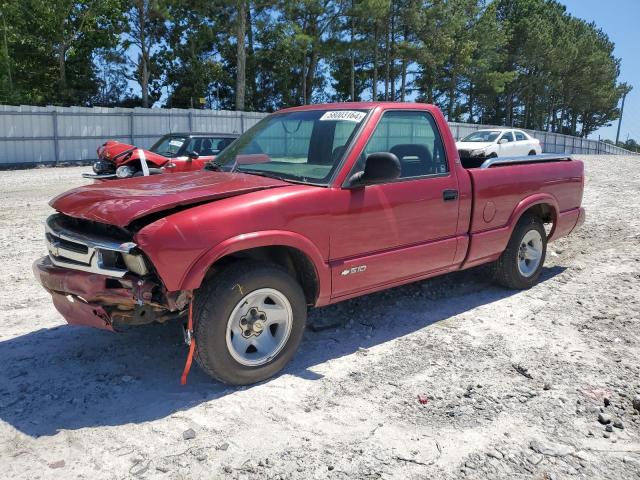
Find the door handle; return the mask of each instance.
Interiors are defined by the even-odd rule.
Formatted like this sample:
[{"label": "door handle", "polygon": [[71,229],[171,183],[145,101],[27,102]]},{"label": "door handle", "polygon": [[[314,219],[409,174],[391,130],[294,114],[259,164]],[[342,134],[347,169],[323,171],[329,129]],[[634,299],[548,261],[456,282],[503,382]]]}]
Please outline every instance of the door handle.
[{"label": "door handle", "polygon": [[457,199],[458,197],[458,191],[456,190],[444,190],[443,193],[443,200],[446,201],[453,201]]}]

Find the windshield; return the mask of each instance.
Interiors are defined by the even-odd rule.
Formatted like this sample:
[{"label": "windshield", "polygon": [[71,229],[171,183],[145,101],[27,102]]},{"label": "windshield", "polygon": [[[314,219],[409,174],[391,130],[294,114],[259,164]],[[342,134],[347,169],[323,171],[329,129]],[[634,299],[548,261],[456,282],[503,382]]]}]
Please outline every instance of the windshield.
[{"label": "windshield", "polygon": [[166,157],[172,158],[176,156],[185,142],[187,137],[164,136],[159,140],[149,149],[150,151]]},{"label": "windshield", "polygon": [[469,135],[461,140],[463,142],[492,142],[496,140],[499,135],[500,135],[501,131],[480,130],[473,133]]},{"label": "windshield", "polygon": [[363,121],[367,112],[363,110],[339,110],[321,109],[309,111],[303,111],[275,114],[265,118],[245,133],[216,158],[215,164],[225,171],[232,170],[289,180],[326,185],[347,149],[357,128]]}]

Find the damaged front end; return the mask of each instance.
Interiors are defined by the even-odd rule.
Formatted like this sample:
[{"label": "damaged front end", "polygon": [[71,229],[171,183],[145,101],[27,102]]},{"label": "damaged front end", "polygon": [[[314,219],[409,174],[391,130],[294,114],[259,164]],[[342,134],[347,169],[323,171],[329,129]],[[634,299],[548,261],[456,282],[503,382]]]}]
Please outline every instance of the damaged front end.
[{"label": "damaged front end", "polygon": [[96,222],[80,220],[61,214],[53,214],[46,221],[46,238],[49,256],[37,259],[33,266],[35,277],[52,296],[54,305],[69,324],[83,325],[110,330],[122,330],[129,326],[168,321],[186,315],[190,298],[190,291],[168,292],[154,271],[153,267],[133,242],[131,234],[123,229]]}]

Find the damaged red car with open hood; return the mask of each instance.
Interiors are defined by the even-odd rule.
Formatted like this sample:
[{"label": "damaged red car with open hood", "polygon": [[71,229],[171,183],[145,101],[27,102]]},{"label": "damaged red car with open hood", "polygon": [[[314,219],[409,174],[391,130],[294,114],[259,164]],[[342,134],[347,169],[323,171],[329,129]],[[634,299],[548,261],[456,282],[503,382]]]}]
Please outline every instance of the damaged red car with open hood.
[{"label": "damaged red car with open hood", "polygon": [[114,140],[110,140],[101,145],[97,151],[97,159],[93,164],[93,173],[85,173],[82,177],[98,180],[103,180],[160,174],[199,170],[235,140],[238,135],[232,134],[184,133],[172,133],[163,136],[148,149],[142,149],[132,145]]}]

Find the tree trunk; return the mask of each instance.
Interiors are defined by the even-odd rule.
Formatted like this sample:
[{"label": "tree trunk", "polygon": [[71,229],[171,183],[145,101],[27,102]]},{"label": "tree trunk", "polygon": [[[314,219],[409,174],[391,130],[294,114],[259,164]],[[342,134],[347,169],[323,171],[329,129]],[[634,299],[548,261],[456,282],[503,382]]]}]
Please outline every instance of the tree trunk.
[{"label": "tree trunk", "polygon": [[4,15],[1,11],[0,14],[2,16],[3,26],[3,49],[5,58],[7,75],[8,84],[9,90],[9,95],[11,96],[13,92],[13,85],[11,69],[11,64],[8,46],[7,29],[6,20]]},{"label": "tree trunk", "polygon": [[372,91],[372,100],[377,102],[377,95],[378,73],[378,43],[379,39],[378,30],[379,25],[376,19],[374,26],[374,45],[373,68]]},{"label": "tree trunk", "polygon": [[316,43],[317,39],[313,44],[310,54],[309,62],[305,82],[305,104],[311,103],[313,90],[313,85],[315,77],[315,72],[317,67],[318,59],[318,53]]},{"label": "tree trunk", "polygon": [[512,115],[513,117],[513,96],[511,92],[510,91],[507,95],[506,112],[505,124],[508,126],[512,126],[513,120]]},{"label": "tree trunk", "polygon": [[475,101],[475,89],[473,83],[469,84],[468,106],[469,120],[468,118],[469,123],[475,123],[474,120],[474,116],[473,112]]},{"label": "tree trunk", "polygon": [[387,101],[389,100],[389,92],[390,70],[390,49],[389,34],[390,36],[389,22],[390,18],[388,16],[385,20],[385,69],[384,92],[384,100]]},{"label": "tree trunk", "polygon": [[395,60],[396,56],[395,45],[395,19],[394,4],[392,0],[391,5],[391,14],[390,49],[390,100],[395,102],[396,98],[396,94],[395,81],[396,77],[395,70]]},{"label": "tree trunk", "polygon": [[247,35],[248,39],[247,58],[247,64],[246,68],[248,72],[249,86],[247,94],[248,100],[244,100],[252,111],[255,107],[256,101],[255,97],[257,89],[256,84],[255,64],[254,49],[253,28],[251,9],[251,1],[247,0]]},{"label": "tree trunk", "polygon": [[66,74],[66,47],[62,39],[58,47],[58,56],[59,78],[59,86],[60,92],[59,92],[63,97],[65,94],[67,89]]},{"label": "tree trunk", "polygon": [[355,102],[355,61],[354,44],[353,46],[354,38],[354,6],[355,0],[351,0],[350,25],[350,100]]},{"label": "tree trunk", "polygon": [[306,104],[306,82],[307,74],[306,76],[307,62],[307,55],[304,51],[303,55],[301,71],[301,87],[300,94],[298,97],[302,105]]},{"label": "tree trunk", "polygon": [[237,9],[236,30],[236,40],[237,44],[236,53],[236,62],[237,64],[235,94],[235,107],[236,111],[243,111],[245,107],[245,92],[246,70],[246,62],[245,41],[246,31],[247,9],[247,4],[246,0],[236,0]]},{"label": "tree trunk", "polygon": [[141,52],[138,62],[138,66],[141,70],[139,83],[140,81],[142,100],[142,107],[149,108],[149,89],[148,87],[150,75],[149,71],[150,67],[149,53],[147,48],[146,27],[146,16],[148,12],[145,9],[145,2],[136,2],[136,6],[138,17],[138,31],[140,36],[139,40],[140,44]]},{"label": "tree trunk", "polygon": [[149,89],[148,87],[150,75],[149,70],[149,59],[145,49],[144,48],[141,57],[142,68],[141,79],[142,101],[142,105],[145,109],[149,107]]},{"label": "tree trunk", "polygon": [[66,53],[67,47],[64,34],[65,28],[65,22],[63,17],[59,26],[60,30],[59,32],[60,36],[58,48],[58,52],[59,84],[58,86],[59,90],[59,97],[62,97],[63,101],[66,101],[67,86],[66,71]]},{"label": "tree trunk", "polygon": [[454,121],[453,115],[454,113],[455,102],[456,72],[452,69],[450,74],[448,94],[447,117],[448,121]]},{"label": "tree trunk", "polygon": [[[402,51],[401,77],[401,101],[404,102],[406,98],[406,86],[407,68],[407,64],[406,47]],[[403,40],[406,46],[408,39],[409,33],[405,20],[405,25],[403,31]]]},{"label": "tree trunk", "polygon": [[406,82],[407,70],[406,72],[407,66],[407,61],[405,57],[403,56],[402,60],[401,71],[401,85],[400,98],[401,102],[405,102],[406,92]]},{"label": "tree trunk", "polygon": [[576,136],[577,130],[578,117],[577,113],[574,113],[571,118],[571,135]]}]

